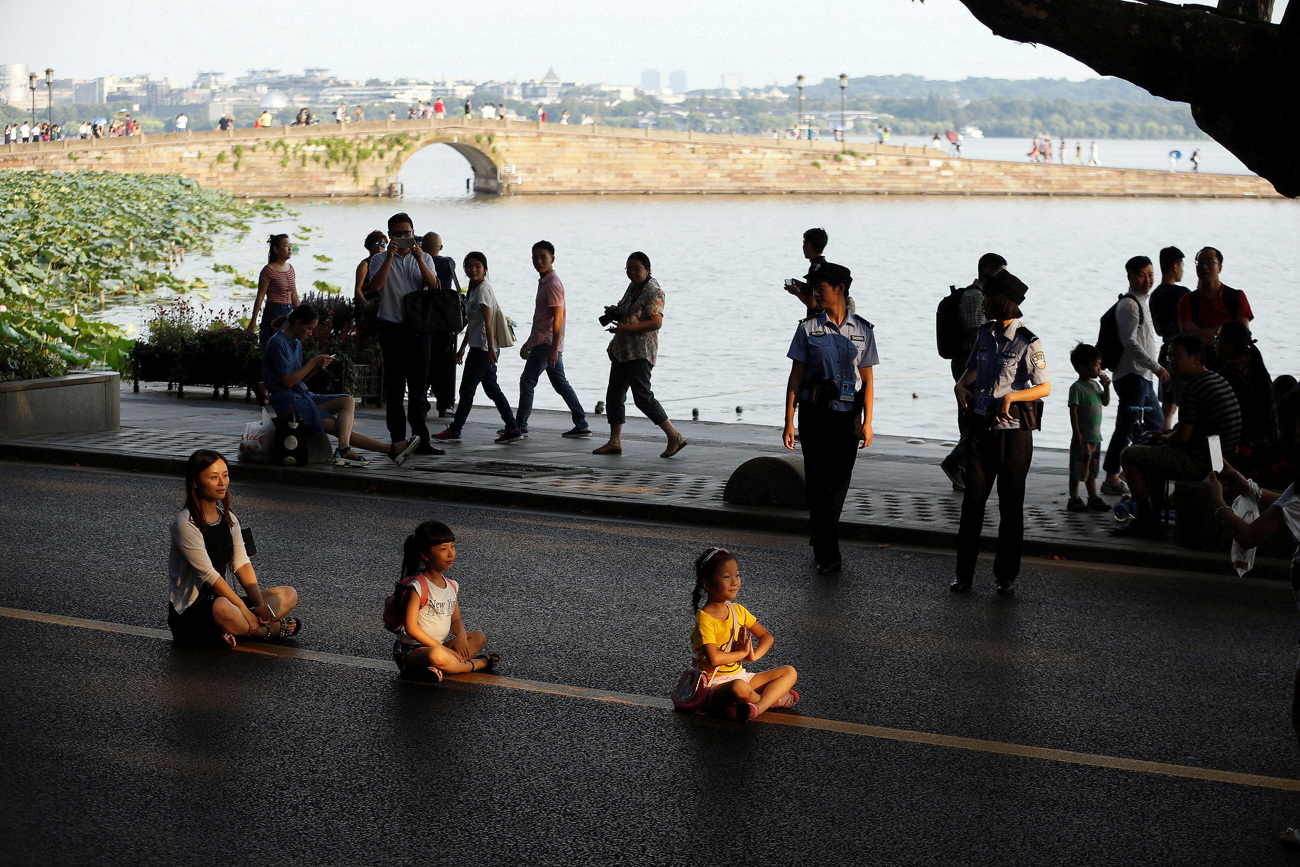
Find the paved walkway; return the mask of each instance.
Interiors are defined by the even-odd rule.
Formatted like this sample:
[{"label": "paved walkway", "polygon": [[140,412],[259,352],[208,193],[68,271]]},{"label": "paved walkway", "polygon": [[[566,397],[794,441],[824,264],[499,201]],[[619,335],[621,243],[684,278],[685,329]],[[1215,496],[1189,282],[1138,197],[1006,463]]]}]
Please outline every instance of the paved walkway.
[{"label": "paved walkway", "polygon": [[[592,416],[592,440],[567,440],[559,435],[572,424],[566,413],[536,411],[530,420],[531,437],[505,446],[492,443],[500,421],[492,408],[476,406],[464,430],[465,443],[446,445],[447,456],[415,456],[402,469],[379,457],[366,468],[288,467],[235,463],[232,476],[317,487],[376,492],[508,506],[779,532],[806,533],[806,513],[776,508],[736,506],[721,501],[725,483],[737,466],[754,456],[787,454],[774,427],[760,425],[673,420],[691,444],[671,460],[658,457],[665,443],[661,432],[643,418],[628,418],[622,456],[593,456],[607,430],[603,417]],[[257,407],[238,400],[213,400],[200,388],[179,399],[160,385],[142,385],[138,394],[123,385],[120,431],[0,441],[0,458],[183,473],[183,461],[196,448],[215,448],[234,458],[243,425],[257,418]],[[962,500],[937,466],[952,444],[916,438],[877,436],[871,448],[861,452],[842,518],[842,535],[849,539],[944,548],[954,548]],[[1188,550],[1167,542],[1116,539],[1108,534],[1115,525],[1110,514],[1065,512],[1067,476],[1065,451],[1036,448],[1026,493],[1026,555],[1050,558],[1153,566],[1230,575],[1229,555]],[[382,409],[358,407],[359,431],[386,440]],[[1254,576],[1277,578],[1289,575],[1285,561],[1260,557]],[[990,550],[996,535],[996,494],[990,501],[984,529]],[[430,430],[442,430],[438,418],[430,417]]]}]

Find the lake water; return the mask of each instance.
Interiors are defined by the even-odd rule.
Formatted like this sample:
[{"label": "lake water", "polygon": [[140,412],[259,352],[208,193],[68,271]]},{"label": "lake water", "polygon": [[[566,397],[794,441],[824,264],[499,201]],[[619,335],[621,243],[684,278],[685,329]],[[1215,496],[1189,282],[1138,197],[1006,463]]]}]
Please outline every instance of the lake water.
[{"label": "lake water", "polygon": [[[537,281],[528,257],[533,241],[545,238],[557,247],[556,268],[567,288],[566,372],[585,406],[603,400],[608,371],[607,336],[595,321],[605,304],[616,303],[626,286],[623,265],[632,250],[646,251],[668,298],[653,388],[672,418],[690,418],[694,408],[704,420],[780,425],[788,360],[784,357],[802,308],[782,288],[782,280],[807,271],[799,249],[803,230],[822,225],[831,235],[827,258],[852,268],[858,312],[874,323],[882,361],[876,372],[876,432],[948,439],[956,434],[949,364],[934,353],[934,307],[949,285],[970,283],[980,254],[996,250],[1030,287],[1023,319],[1044,341],[1054,385],[1039,444],[1066,447],[1070,436],[1065,394],[1074,376],[1066,356],[1076,341],[1095,341],[1099,318],[1126,285],[1122,263],[1135,254],[1156,257],[1160,248],[1174,243],[1188,255],[1188,281],[1194,282],[1190,258],[1201,245],[1212,244],[1225,252],[1224,281],[1247,292],[1257,317],[1254,331],[1271,372],[1300,374],[1300,354],[1295,331],[1300,304],[1300,210],[1294,201],[1134,199],[750,196],[474,196],[464,193],[469,164],[448,147],[427,147],[403,168],[404,200],[290,200],[300,216],[258,226],[242,239],[223,239],[211,260],[191,256],[184,269],[214,285],[212,307],[251,305],[254,296],[210,269],[213,259],[252,274],[265,263],[265,234],[318,226],[293,258],[301,291],[320,279],[351,289],[363,237],[401,209],[412,215],[418,232],[437,231],[458,262],[470,249],[485,252],[498,299],[526,336]],[[512,348],[503,354],[499,373],[508,394],[514,394],[522,361]],[[150,303],[109,310],[107,319],[144,325]],[[537,389],[537,407],[564,408],[543,378]],[[314,253],[334,259],[322,266]]]}]

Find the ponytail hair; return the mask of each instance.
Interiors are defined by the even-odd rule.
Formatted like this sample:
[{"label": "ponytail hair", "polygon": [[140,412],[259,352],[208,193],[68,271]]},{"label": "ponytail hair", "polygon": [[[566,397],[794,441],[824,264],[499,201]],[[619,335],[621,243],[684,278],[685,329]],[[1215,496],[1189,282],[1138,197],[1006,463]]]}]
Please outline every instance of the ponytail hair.
[{"label": "ponytail hair", "polygon": [[268,264],[276,262],[276,248],[281,241],[289,238],[288,234],[273,234],[268,237]]},{"label": "ponytail hair", "polygon": [[717,571],[721,564],[730,561],[735,561],[735,556],[725,549],[711,546],[699,555],[694,562],[696,580],[692,595],[692,607],[694,611],[700,609],[705,590],[705,584]]},{"label": "ponytail hair", "polygon": [[400,580],[422,571],[425,565],[423,553],[433,547],[455,541],[454,533],[448,526],[441,522],[431,520],[420,523],[412,534],[407,536],[404,542]]}]

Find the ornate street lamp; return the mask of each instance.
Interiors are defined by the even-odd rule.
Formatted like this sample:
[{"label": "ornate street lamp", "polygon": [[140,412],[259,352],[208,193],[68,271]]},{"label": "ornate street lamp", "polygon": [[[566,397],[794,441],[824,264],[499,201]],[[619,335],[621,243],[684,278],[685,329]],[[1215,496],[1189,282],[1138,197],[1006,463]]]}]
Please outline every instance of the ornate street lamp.
[{"label": "ornate street lamp", "polygon": [[52,117],[52,87],[54,71],[51,67],[45,70],[47,89],[47,101],[48,123],[52,140],[52,132],[53,128]]},{"label": "ornate street lamp", "polygon": [[29,73],[29,87],[31,91],[31,123],[34,128],[35,125],[35,95],[37,84],[37,77],[36,73]]},{"label": "ornate street lamp", "polygon": [[796,85],[799,92],[798,103],[798,124],[797,131],[799,139],[803,137],[803,113],[802,109],[803,101],[802,92],[805,85],[805,77],[801,74],[796,77]]},{"label": "ornate street lamp", "polygon": [[847,143],[847,128],[845,118],[845,94],[848,83],[848,75],[843,73],[839,77],[839,84],[841,91],[841,130],[842,152],[845,151]]}]

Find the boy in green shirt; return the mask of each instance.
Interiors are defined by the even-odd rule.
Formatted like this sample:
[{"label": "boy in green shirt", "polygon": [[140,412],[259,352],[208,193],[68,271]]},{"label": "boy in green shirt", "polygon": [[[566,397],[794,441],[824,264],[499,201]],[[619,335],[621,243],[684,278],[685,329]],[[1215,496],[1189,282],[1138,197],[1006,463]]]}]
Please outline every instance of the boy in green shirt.
[{"label": "boy in green shirt", "polygon": [[[1070,511],[1109,511],[1110,507],[1098,496],[1096,484],[1098,469],[1098,456],[1102,439],[1101,427],[1102,407],[1108,405],[1110,400],[1110,380],[1101,370],[1102,357],[1100,351],[1093,345],[1080,343],[1070,354],[1071,363],[1080,378],[1070,386],[1068,400],[1072,431],[1069,462],[1069,498],[1066,509]],[[1077,495],[1080,481],[1084,482],[1088,495],[1087,504]]]}]

